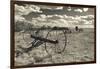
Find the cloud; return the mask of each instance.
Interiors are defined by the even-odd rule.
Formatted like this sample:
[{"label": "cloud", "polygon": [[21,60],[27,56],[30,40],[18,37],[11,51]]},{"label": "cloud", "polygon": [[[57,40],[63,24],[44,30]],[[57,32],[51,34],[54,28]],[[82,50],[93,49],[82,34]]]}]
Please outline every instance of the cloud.
[{"label": "cloud", "polygon": [[36,12],[41,13],[43,12],[39,9],[41,8],[35,5],[27,5],[27,4],[24,6],[20,6],[16,4],[15,5],[15,14],[18,15],[26,15],[30,13],[31,12]]},{"label": "cloud", "polygon": [[[40,27],[44,25],[47,26],[51,26],[52,27],[56,26],[61,27],[75,27],[75,25],[79,26],[80,27],[85,27],[83,28],[87,27],[93,27],[94,21],[93,19],[89,20],[87,20],[88,17],[90,17],[90,15],[84,16],[74,16],[60,15],[51,15],[45,16],[47,15],[41,15],[40,17],[34,18],[33,17],[32,22],[34,25],[35,26],[39,27],[40,25]],[[86,19],[82,19],[85,18],[86,18]],[[91,15],[91,17],[92,17],[92,16]],[[90,25],[91,25],[92,26],[90,26]]]},{"label": "cloud", "polygon": [[48,18],[54,17],[51,15],[47,15]]},{"label": "cloud", "polygon": [[80,16],[82,20],[83,19],[90,21],[88,20],[94,20],[94,15],[87,15],[85,16]]},{"label": "cloud", "polygon": [[94,24],[94,20],[90,20],[92,21],[87,21],[83,24],[88,25],[93,25]]},{"label": "cloud", "polygon": [[69,8],[66,10],[71,11],[72,10],[71,7],[67,7]]},{"label": "cloud", "polygon": [[79,13],[83,12],[81,9],[76,9],[73,11],[77,12],[81,12]]},{"label": "cloud", "polygon": [[88,11],[88,8],[83,8],[83,11],[86,12]]},{"label": "cloud", "polygon": [[30,10],[30,12],[36,12],[41,13],[43,12],[39,9],[41,8],[35,5],[30,5],[28,10]]},{"label": "cloud", "polygon": [[58,10],[62,10],[64,8],[62,6],[60,7],[55,8]]},{"label": "cloud", "polygon": [[47,18],[53,18],[57,19],[68,18],[72,16],[69,16],[65,15],[67,14],[63,15],[59,15],[56,14],[52,15],[47,15]]},{"label": "cloud", "polygon": [[47,16],[43,14],[41,14],[40,17],[43,18],[47,18]]},{"label": "cloud", "polygon": [[20,21],[25,21],[25,18],[21,16],[17,15],[15,17],[15,22]]},{"label": "cloud", "polygon": [[[34,26],[40,26],[47,25],[45,26],[50,26],[54,27],[52,26],[67,27],[71,27],[77,25],[82,25],[80,26],[87,25],[93,25],[94,23],[94,15],[90,14],[92,15],[88,14],[83,14],[86,13],[90,10],[87,8],[78,8],[78,9],[73,7],[69,7],[57,6],[47,6],[33,5],[27,4],[23,6],[24,5],[21,5],[15,4],[15,22],[18,21],[27,21],[26,24],[29,20]],[[36,18],[35,16],[36,14]],[[24,15],[26,16],[23,16]]]},{"label": "cloud", "polygon": [[15,6],[15,14],[18,15],[22,15],[25,10],[26,9],[22,6],[18,6],[16,3]]},{"label": "cloud", "polygon": [[41,9],[45,9],[52,10],[62,10],[63,8],[63,6],[53,6],[45,5],[47,6],[43,5],[38,5]]}]

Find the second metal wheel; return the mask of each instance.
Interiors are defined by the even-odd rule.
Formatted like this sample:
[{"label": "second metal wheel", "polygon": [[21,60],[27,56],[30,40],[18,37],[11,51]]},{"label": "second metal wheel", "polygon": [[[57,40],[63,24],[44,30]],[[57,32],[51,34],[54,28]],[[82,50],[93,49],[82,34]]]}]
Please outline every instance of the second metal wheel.
[{"label": "second metal wheel", "polygon": [[65,31],[59,30],[52,30],[48,32],[46,38],[47,39],[58,41],[58,43],[54,44],[46,42],[45,44],[45,48],[47,53],[52,55],[56,53],[61,53],[65,50],[67,43],[67,38],[65,33],[63,32]]}]

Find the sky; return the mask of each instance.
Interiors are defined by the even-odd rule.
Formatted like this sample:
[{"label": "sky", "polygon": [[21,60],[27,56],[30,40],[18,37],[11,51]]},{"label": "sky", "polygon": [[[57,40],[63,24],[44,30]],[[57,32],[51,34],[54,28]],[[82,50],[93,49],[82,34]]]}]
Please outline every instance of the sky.
[{"label": "sky", "polygon": [[51,26],[54,27],[52,26],[67,27],[73,27],[77,26],[84,27],[93,28],[94,24],[94,8],[83,7],[79,7],[65,6],[59,6],[43,5],[27,4],[15,4],[15,22],[18,21],[23,21],[34,24],[36,26],[43,26],[43,25],[47,26]]}]

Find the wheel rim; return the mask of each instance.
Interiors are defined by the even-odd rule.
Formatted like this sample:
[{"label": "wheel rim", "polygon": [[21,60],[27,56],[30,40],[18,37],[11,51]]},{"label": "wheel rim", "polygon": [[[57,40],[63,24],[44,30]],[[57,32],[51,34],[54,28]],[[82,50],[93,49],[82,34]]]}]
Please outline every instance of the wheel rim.
[{"label": "wheel rim", "polygon": [[59,31],[57,30],[53,30],[49,31],[46,37],[48,39],[54,40],[58,40],[58,43],[56,44],[47,43],[46,41],[45,46],[45,48],[47,53],[52,55],[56,53],[62,53],[65,49],[67,44],[66,35],[65,36],[64,31],[60,30]]}]

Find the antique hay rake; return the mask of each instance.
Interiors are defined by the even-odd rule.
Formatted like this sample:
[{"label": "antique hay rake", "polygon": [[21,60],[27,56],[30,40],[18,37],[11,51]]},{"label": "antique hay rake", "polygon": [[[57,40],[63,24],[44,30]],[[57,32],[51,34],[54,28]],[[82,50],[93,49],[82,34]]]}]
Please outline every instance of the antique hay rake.
[{"label": "antique hay rake", "polygon": [[27,31],[24,31],[23,34],[23,38],[27,46],[30,46],[27,48],[23,50],[26,52],[28,52],[32,50],[33,48],[41,46],[43,43],[45,45],[45,49],[48,54],[52,54],[52,50],[53,51],[56,53],[60,53],[59,54],[63,52],[64,52],[65,49],[67,44],[67,37],[66,33],[69,33],[70,32],[68,28],[62,27],[56,27],[48,28],[42,27],[37,29],[35,28],[31,28]]}]

